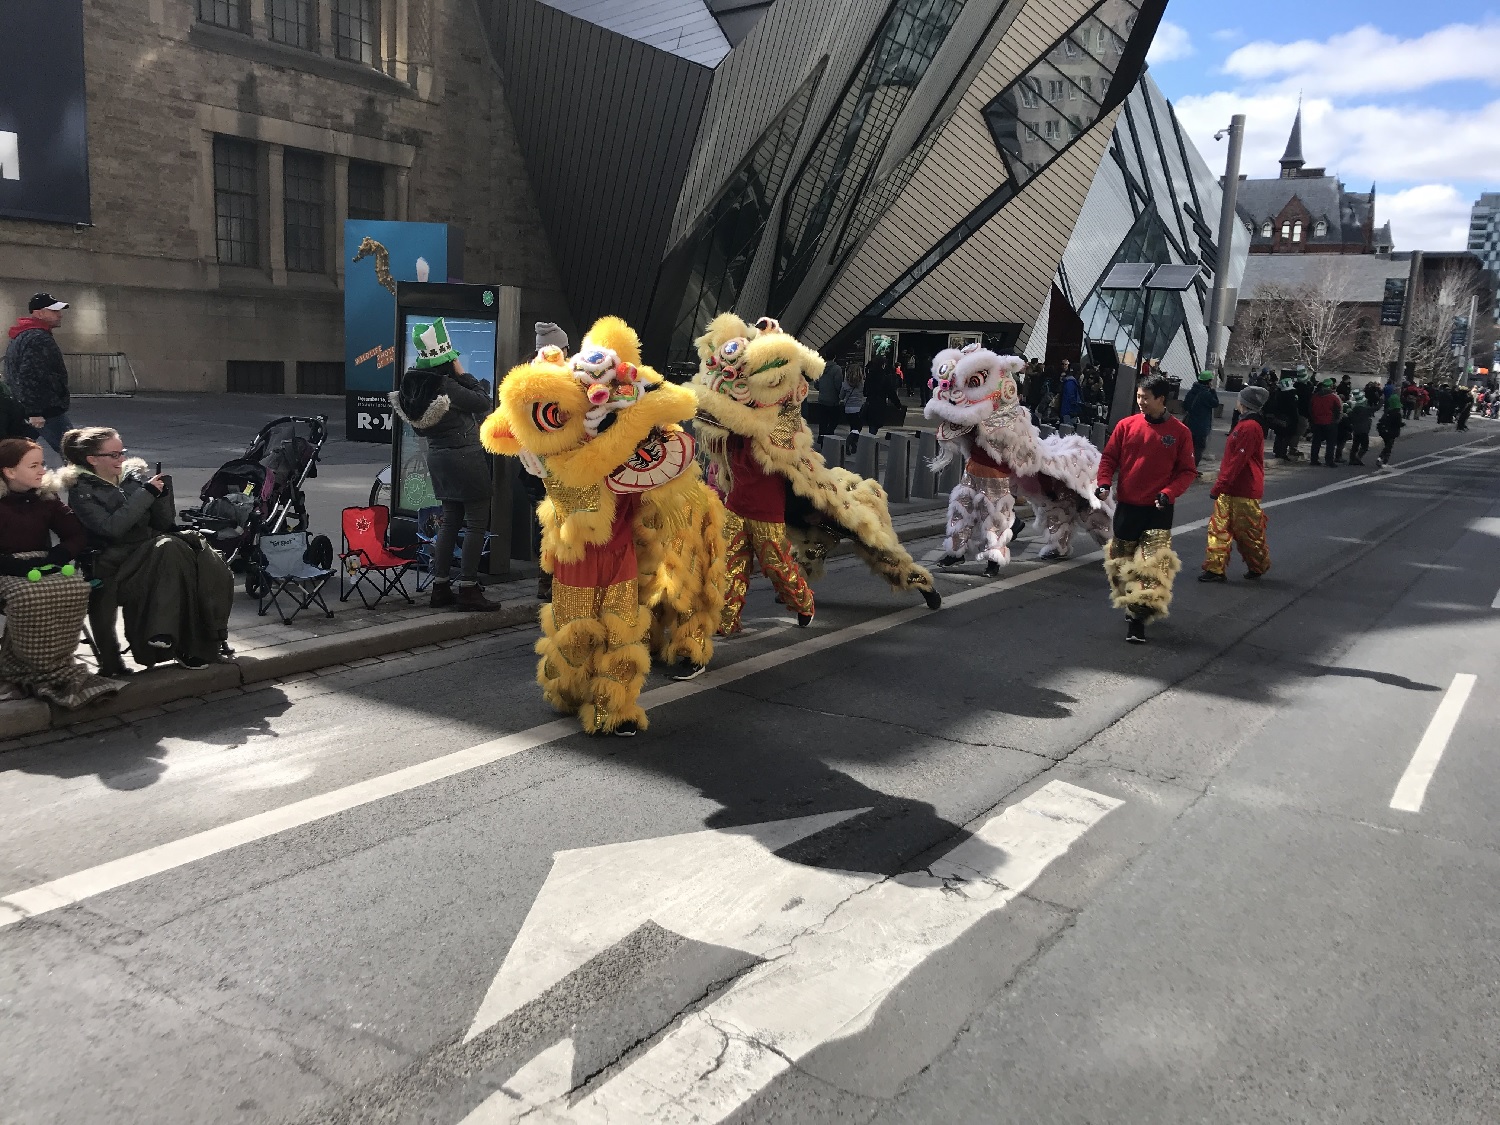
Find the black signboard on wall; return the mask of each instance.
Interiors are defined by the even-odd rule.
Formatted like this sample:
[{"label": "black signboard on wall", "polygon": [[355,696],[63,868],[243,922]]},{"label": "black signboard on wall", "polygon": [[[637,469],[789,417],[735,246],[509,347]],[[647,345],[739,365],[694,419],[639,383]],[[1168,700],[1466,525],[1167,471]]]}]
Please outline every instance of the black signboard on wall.
[{"label": "black signboard on wall", "polygon": [[90,217],[84,64],[83,0],[0,0],[0,219],[25,219],[65,223],[89,223]]},{"label": "black signboard on wall", "polygon": [[1386,278],[1381,309],[1381,326],[1400,326],[1403,322],[1407,279],[1401,278]]}]

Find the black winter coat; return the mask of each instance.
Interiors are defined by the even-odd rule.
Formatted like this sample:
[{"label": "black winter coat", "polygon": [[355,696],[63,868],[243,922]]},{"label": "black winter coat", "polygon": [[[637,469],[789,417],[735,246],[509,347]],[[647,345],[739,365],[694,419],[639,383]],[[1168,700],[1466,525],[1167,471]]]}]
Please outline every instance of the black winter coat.
[{"label": "black winter coat", "polygon": [[70,405],[67,370],[61,350],[51,332],[44,328],[28,328],[13,337],[6,351],[7,384],[26,417],[52,418],[67,412]]}]

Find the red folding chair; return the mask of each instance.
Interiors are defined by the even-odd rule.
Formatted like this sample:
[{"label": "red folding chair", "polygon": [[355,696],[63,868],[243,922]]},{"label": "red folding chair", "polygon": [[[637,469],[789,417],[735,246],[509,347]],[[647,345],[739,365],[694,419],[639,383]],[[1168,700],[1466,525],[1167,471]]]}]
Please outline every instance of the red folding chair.
[{"label": "red folding chair", "polygon": [[[414,601],[404,585],[404,576],[414,567],[415,559],[388,547],[386,543],[390,514],[386,506],[345,508],[342,512],[343,551],[340,557],[341,592],[339,601],[347,601],[352,593],[357,592],[366,608],[372,608],[388,595],[398,593],[411,605]],[[366,584],[373,593],[373,601],[366,593]]]}]

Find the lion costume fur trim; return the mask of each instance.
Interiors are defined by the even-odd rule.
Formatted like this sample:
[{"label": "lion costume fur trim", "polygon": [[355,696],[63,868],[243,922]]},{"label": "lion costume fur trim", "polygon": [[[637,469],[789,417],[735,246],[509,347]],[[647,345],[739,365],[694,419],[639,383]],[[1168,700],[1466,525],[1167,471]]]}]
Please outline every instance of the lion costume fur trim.
[{"label": "lion costume fur trim", "polygon": [[1110,582],[1112,606],[1148,621],[1168,617],[1173,595],[1173,584],[1182,567],[1181,559],[1167,541],[1148,550],[1144,543],[1128,556],[1113,557],[1114,540],[1106,548],[1105,569]]},{"label": "lion costume fur trim", "polygon": [[[699,403],[696,430],[706,457],[713,463],[726,489],[730,486],[727,440],[730,433],[747,440],[759,467],[786,480],[795,495],[810,504],[819,517],[810,528],[788,528],[799,561],[811,579],[821,576],[828,547],[844,535],[852,538],[861,557],[897,590],[933,590],[933,577],[906,552],[893,528],[886,493],[880,485],[841,468],[830,468],[815,448],[813,437],[801,415],[801,404],[825,362],[817,353],[783,332],[761,332],[732,314],[720,314],[697,341],[701,367],[691,386]],[[745,401],[738,401],[714,388],[717,372],[708,367],[708,358],[721,355],[726,342],[746,339],[742,365]]]}]

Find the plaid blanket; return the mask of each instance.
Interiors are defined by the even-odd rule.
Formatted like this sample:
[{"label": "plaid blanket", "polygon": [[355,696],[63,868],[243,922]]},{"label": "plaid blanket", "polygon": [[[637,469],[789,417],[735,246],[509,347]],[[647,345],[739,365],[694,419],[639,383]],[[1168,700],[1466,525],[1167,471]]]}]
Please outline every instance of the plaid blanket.
[{"label": "plaid blanket", "polygon": [[0,575],[0,596],[6,619],[4,635],[0,640],[0,678],[14,683],[39,698],[72,709],[119,690],[123,685],[92,674],[75,656],[90,594],[89,582],[78,576],[64,576],[54,571],[35,583],[23,577]]}]

